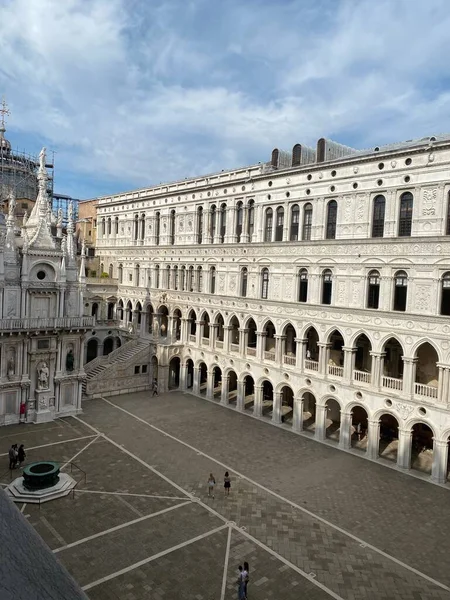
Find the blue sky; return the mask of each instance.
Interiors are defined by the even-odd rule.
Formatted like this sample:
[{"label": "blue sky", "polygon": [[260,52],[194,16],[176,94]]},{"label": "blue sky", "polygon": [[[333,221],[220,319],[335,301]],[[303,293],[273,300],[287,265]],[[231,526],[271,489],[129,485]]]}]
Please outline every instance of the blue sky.
[{"label": "blue sky", "polygon": [[273,147],[288,149],[298,142],[314,146],[322,135],[358,148],[362,148],[450,131],[450,64],[448,58],[450,15],[448,0],[264,0],[37,0],[0,0],[0,94],[5,96],[12,113],[7,122],[7,136],[13,146],[37,153],[43,145],[55,152],[55,190],[83,199],[268,160]]}]

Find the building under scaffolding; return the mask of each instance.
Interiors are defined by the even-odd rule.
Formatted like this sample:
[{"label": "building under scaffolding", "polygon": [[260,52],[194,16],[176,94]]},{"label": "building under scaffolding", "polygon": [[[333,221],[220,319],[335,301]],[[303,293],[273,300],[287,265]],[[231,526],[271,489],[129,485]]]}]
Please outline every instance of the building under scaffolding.
[{"label": "building under scaffolding", "polygon": [[58,214],[60,208],[62,210],[63,218],[63,224],[64,228],[67,224],[68,212],[68,207],[70,202],[72,203],[73,211],[73,220],[76,222],[78,219],[78,210],[79,200],[66,195],[61,194],[53,193],[53,197],[52,208],[54,213]]}]

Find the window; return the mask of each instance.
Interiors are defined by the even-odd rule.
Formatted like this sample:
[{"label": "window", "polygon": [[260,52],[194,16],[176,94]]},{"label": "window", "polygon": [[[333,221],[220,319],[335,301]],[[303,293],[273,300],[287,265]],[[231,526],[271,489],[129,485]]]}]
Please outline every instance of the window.
[{"label": "window", "polygon": [[24,202],[21,203],[21,208],[27,210],[28,208],[28,203]]},{"label": "window", "polygon": [[408,281],[406,272],[400,271],[395,274],[394,279],[394,304],[393,309],[396,311],[406,311],[407,295],[407,291]]},{"label": "window", "polygon": [[379,195],[374,198],[373,205],[373,210],[372,233],[372,237],[383,237],[384,235],[385,206],[385,198],[383,195]]},{"label": "window", "polygon": [[105,236],[106,230],[106,225],[105,218],[102,218],[102,236]]},{"label": "window", "polygon": [[242,202],[239,202],[237,206],[236,217],[236,230],[237,242],[239,243],[241,240],[243,221],[243,219],[244,211]]},{"label": "window", "polygon": [[139,219],[138,215],[135,215],[134,219],[133,238],[134,240],[138,240],[139,234]]},{"label": "window", "polygon": [[226,204],[222,204],[220,211],[220,243],[224,243],[226,232],[226,211],[227,209]]},{"label": "window", "polygon": [[399,231],[398,235],[402,237],[406,237],[411,235],[412,222],[413,202],[413,196],[410,192],[406,192],[401,195],[400,201],[399,224]]},{"label": "window", "polygon": [[201,266],[199,266],[197,270],[197,290],[198,292],[202,292],[203,290],[203,271]]},{"label": "window", "polygon": [[119,219],[117,216],[115,219],[115,234],[117,235],[119,232]]},{"label": "window", "polygon": [[334,199],[328,203],[327,210],[326,236],[326,239],[335,239],[336,235],[337,210],[337,203]]},{"label": "window", "polygon": [[446,231],[446,235],[450,235],[450,191],[448,194],[447,212]]},{"label": "window", "polygon": [[109,278],[113,278],[113,264],[110,264],[109,267],[109,272],[108,274]]},{"label": "window", "polygon": [[210,235],[212,243],[214,243],[214,239],[216,234],[216,218],[217,214],[216,207],[214,204],[211,208],[210,213]]},{"label": "window", "polygon": [[322,292],[321,303],[323,304],[330,305],[332,297],[332,274],[331,270],[327,269],[322,272]]},{"label": "window", "polygon": [[284,216],[284,210],[282,207],[278,207],[276,213],[276,222],[275,237],[275,241],[282,241],[283,239]]},{"label": "window", "polygon": [[215,293],[216,285],[216,269],[213,265],[210,270],[210,293],[213,294]]},{"label": "window", "polygon": [[302,268],[299,273],[299,291],[298,302],[307,302],[308,294],[308,273],[307,269]]},{"label": "window", "polygon": [[167,266],[166,269],[166,289],[170,289],[171,279],[171,271],[170,266]]},{"label": "window", "polygon": [[131,282],[133,281],[133,275],[131,272],[128,274],[129,282]]},{"label": "window", "polygon": [[121,300],[119,300],[117,311],[117,316],[119,320],[123,320],[124,312],[123,301]]},{"label": "window", "polygon": [[141,370],[142,374],[146,374],[148,369],[148,365],[142,365]]},{"label": "window", "polygon": [[248,276],[248,271],[247,267],[243,267],[241,271],[241,296],[246,298],[247,294]]},{"label": "window", "polygon": [[135,266],[135,284],[138,288],[140,284],[140,266],[139,264]]},{"label": "window", "polygon": [[173,271],[173,288],[174,290],[178,290],[178,283],[179,279],[178,272],[178,267],[176,266],[174,266]]},{"label": "window", "polygon": [[202,244],[203,232],[203,209],[202,207],[198,207],[197,212],[197,242],[198,244]]},{"label": "window", "polygon": [[265,223],[265,228],[264,241],[267,242],[271,242],[272,238],[273,220],[273,211],[270,207],[266,210]]},{"label": "window", "polygon": [[441,315],[450,315],[450,272],[446,272],[442,277],[441,283],[442,287],[441,292],[441,312],[440,310]]},{"label": "window", "polygon": [[158,245],[159,245],[160,241],[160,214],[158,211],[155,216],[155,244]]},{"label": "window", "polygon": [[299,217],[300,213],[299,204],[292,205],[291,212],[290,236],[290,241],[298,241],[299,225]]},{"label": "window", "polygon": [[254,233],[254,227],[255,213],[254,202],[255,201],[251,200],[248,205],[248,230],[249,242],[252,242],[252,240]]},{"label": "window", "polygon": [[267,299],[268,297],[269,275],[269,270],[268,268],[264,268],[261,273],[261,298],[263,299]]},{"label": "window", "polygon": [[156,265],[155,268],[155,288],[159,288],[160,286],[160,269],[159,265]]},{"label": "window", "polygon": [[312,220],[313,207],[311,203],[307,203],[304,207],[303,212],[303,221],[302,240],[307,241],[311,240]]},{"label": "window", "polygon": [[175,240],[175,217],[176,215],[175,210],[172,210],[170,214],[170,230],[169,228],[170,244],[174,246]]},{"label": "window", "polygon": [[194,288],[194,270],[193,266],[190,266],[188,272],[188,278],[187,287],[187,291],[193,292],[194,291],[193,286]]},{"label": "window", "polygon": [[378,271],[371,271],[368,276],[368,287],[367,304],[367,308],[378,309],[379,307],[379,297],[380,279],[380,275]]},{"label": "window", "polygon": [[111,235],[111,218],[108,218],[107,223],[107,231],[108,235]]},{"label": "window", "polygon": [[121,264],[119,264],[118,269],[118,278],[120,285],[123,281],[123,265]]},{"label": "window", "polygon": [[140,239],[143,240],[144,240],[145,236],[145,214],[143,214],[141,215],[140,224]]},{"label": "window", "polygon": [[40,339],[42,340],[38,340],[37,347],[38,350],[50,349],[50,340],[48,339]]},{"label": "window", "polygon": [[140,366],[135,366],[134,369],[134,374],[139,374],[140,372]]}]

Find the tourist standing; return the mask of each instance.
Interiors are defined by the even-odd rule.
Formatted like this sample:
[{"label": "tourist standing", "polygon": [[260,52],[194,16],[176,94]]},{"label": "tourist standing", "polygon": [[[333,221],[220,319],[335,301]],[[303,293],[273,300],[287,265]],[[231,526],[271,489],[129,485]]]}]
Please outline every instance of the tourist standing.
[{"label": "tourist standing", "polygon": [[242,571],[244,584],[245,599],[247,599],[247,590],[249,579],[249,564],[246,560],[244,563],[243,572]]},{"label": "tourist standing", "polygon": [[224,493],[228,496],[230,491],[231,485],[231,479],[228,471],[226,471],[224,477]]},{"label": "tourist standing", "polygon": [[18,455],[17,444],[13,444],[10,449],[9,452],[9,467],[11,470],[15,468],[17,463]]},{"label": "tourist standing", "polygon": [[25,459],[26,455],[24,448],[24,444],[21,444],[18,450],[18,467],[20,468]]},{"label": "tourist standing", "polygon": [[20,418],[19,422],[21,423],[25,423],[26,421],[26,403],[24,402],[23,401],[20,405]]},{"label": "tourist standing", "polygon": [[246,596],[245,595],[245,584],[243,572],[243,568],[240,564],[238,570],[238,577],[237,581],[238,587],[238,600],[245,600]]},{"label": "tourist standing", "polygon": [[158,384],[156,378],[153,383],[153,397],[158,395]]},{"label": "tourist standing", "polygon": [[208,480],[208,496],[209,498],[212,494],[212,498],[214,499],[214,489],[216,482],[214,477],[212,473],[210,473]]}]

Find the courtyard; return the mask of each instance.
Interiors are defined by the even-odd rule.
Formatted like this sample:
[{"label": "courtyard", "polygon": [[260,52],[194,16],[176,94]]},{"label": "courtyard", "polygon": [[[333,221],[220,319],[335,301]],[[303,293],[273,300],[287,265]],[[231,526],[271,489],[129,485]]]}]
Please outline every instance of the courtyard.
[{"label": "courtyard", "polygon": [[[82,415],[39,425],[18,425],[0,428],[3,453],[2,486],[10,482],[6,453],[11,443],[25,443],[28,462],[45,459],[58,460],[79,482],[73,496],[40,505],[17,505],[91,599],[164,599],[223,600],[237,597],[237,566],[247,560],[250,564],[249,598],[257,600],[276,598],[293,599],[450,599],[448,559],[450,552],[450,490],[323,444],[189,394],[174,392],[153,398],[145,393],[85,401]],[[207,496],[207,478],[212,471],[218,483],[214,499]],[[232,486],[229,498],[222,492],[224,471],[230,471]]]}]

